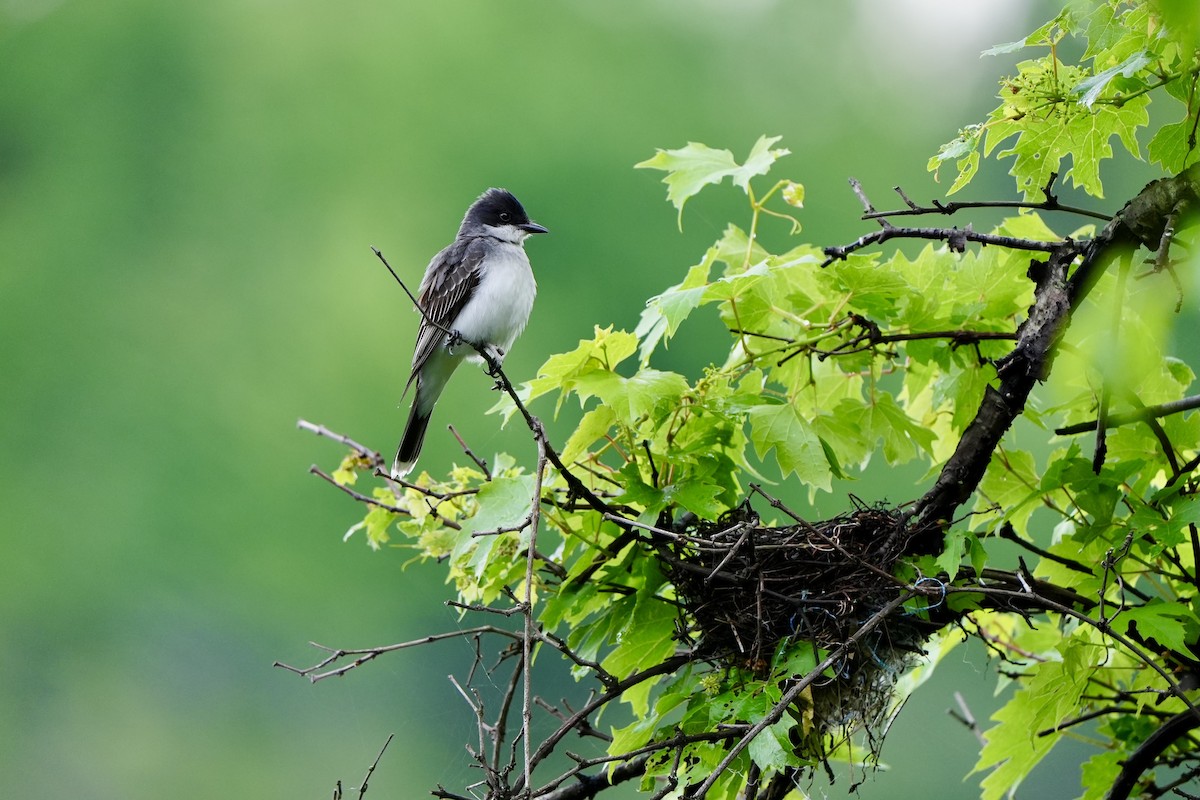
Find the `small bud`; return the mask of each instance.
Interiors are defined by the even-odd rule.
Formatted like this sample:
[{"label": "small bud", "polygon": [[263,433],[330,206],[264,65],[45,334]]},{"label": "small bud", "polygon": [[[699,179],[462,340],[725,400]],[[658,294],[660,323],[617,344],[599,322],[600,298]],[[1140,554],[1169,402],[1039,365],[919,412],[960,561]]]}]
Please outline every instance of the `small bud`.
[{"label": "small bud", "polygon": [[805,191],[803,184],[797,183],[789,180],[783,190],[783,198],[785,202],[794,207],[798,208],[802,208],[804,199]]}]

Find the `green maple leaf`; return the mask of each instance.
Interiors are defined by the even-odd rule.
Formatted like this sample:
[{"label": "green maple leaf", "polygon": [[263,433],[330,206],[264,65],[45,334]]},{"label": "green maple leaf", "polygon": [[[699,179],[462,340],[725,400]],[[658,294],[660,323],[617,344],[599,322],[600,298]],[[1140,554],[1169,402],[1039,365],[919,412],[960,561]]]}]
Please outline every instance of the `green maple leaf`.
[{"label": "green maple leaf", "polygon": [[[675,649],[675,627],[678,614],[671,604],[648,594],[639,594],[631,615],[625,618],[627,624],[616,633],[617,646],[603,661],[604,668],[615,676],[622,678],[660,663],[672,655]],[[648,709],[644,707],[634,711],[641,717]]]},{"label": "green maple leaf", "polygon": [[869,436],[882,438],[884,455],[889,464],[904,463],[916,457],[919,449],[929,453],[936,437],[934,432],[911,418],[890,393],[881,392],[874,397],[871,403],[864,408],[862,423]]},{"label": "green maple leaf", "polygon": [[757,175],[765,174],[777,159],[791,152],[786,149],[770,149],[781,137],[760,136],[743,165],[738,163],[728,149],[719,150],[700,143],[690,142],[684,148],[664,150],[660,148],[653,157],[635,164],[635,168],[659,169],[668,173],[662,181],[668,185],[668,199],[679,210],[678,225],[682,228],[682,213],[687,200],[699,192],[705,185],[718,183],[728,176],[739,187],[748,192],[749,179]]},{"label": "green maple leaf", "polygon": [[1188,115],[1183,120],[1162,126],[1149,143],[1147,148],[1149,160],[1162,166],[1165,171],[1172,173],[1180,172],[1200,156],[1200,150],[1189,140],[1195,128],[1195,121],[1192,115]]},{"label": "green maple leaf", "polygon": [[1139,51],[1120,63],[1078,83],[1072,91],[1080,95],[1080,102],[1086,107],[1091,108],[1111,82],[1119,75],[1129,78],[1153,61],[1150,54],[1144,51]]},{"label": "green maple leaf", "polygon": [[1187,607],[1177,602],[1152,601],[1144,606],[1125,608],[1116,620],[1131,625],[1136,624],[1138,633],[1145,638],[1152,638],[1160,644],[1177,652],[1186,652],[1186,644],[1189,631],[1194,637],[1197,623],[1196,615]]},{"label": "green maple leaf", "polygon": [[606,434],[616,419],[616,413],[607,405],[602,405],[588,411],[583,417],[565,445],[561,457],[565,463],[572,463],[582,455],[595,442]]},{"label": "green maple leaf", "polygon": [[831,488],[832,470],[824,448],[812,424],[803,418],[795,407],[789,403],[774,405],[758,405],[749,410],[748,416],[751,423],[751,439],[759,458],[764,458],[774,448],[776,459],[785,477],[793,471],[803,482],[828,492]]},{"label": "green maple leaf", "polygon": [[628,378],[609,371],[596,371],[580,376],[575,383],[575,390],[582,400],[594,395],[614,411],[617,419],[632,424],[645,414],[649,414],[659,403],[677,403],[688,387],[686,380],[680,374],[645,368]]},{"label": "green maple leaf", "polygon": [[686,319],[701,303],[708,285],[709,275],[716,258],[717,250],[715,246],[710,248],[701,262],[690,268],[684,280],[648,300],[634,335],[642,342],[639,353],[642,365],[646,365],[660,341],[668,340]]},{"label": "green maple leaf", "polygon": [[983,800],[996,800],[1009,795],[1049,752],[1061,737],[1061,733],[1038,735],[1040,731],[1051,729],[1074,712],[1089,676],[1088,648],[1084,645],[1067,644],[1063,648],[1063,662],[1043,662],[1021,691],[993,715],[996,725],[987,731],[987,742],[973,771],[992,770],[981,782]]},{"label": "green maple leaf", "polygon": [[983,132],[982,126],[974,125],[962,130],[957,138],[941,146],[938,153],[928,160],[927,170],[935,173],[935,180],[941,166],[947,162],[954,162],[958,173],[946,195],[954,194],[969,182],[977,173],[980,163],[979,146]]},{"label": "green maple leaf", "polygon": [[[577,383],[598,373],[609,374],[614,367],[637,350],[638,339],[633,333],[595,326],[593,340],[581,340],[575,350],[551,356],[539,369],[537,377],[522,386],[520,392],[524,403],[552,391],[560,391],[556,412],[560,409],[567,396],[567,392],[575,387]],[[503,397],[490,411],[504,413],[506,419],[517,410],[509,398]]]},{"label": "green maple leaf", "polygon": [[1135,134],[1137,128],[1148,125],[1148,97],[1138,96],[1120,105],[1104,105],[1085,112],[1077,108],[1070,113],[1049,113],[1040,119],[1027,116],[1020,120],[997,125],[989,130],[985,154],[1002,141],[1016,133],[1017,139],[1008,149],[998,153],[997,158],[1013,158],[1014,162],[1009,174],[1016,178],[1018,187],[1028,199],[1038,199],[1051,174],[1060,171],[1061,161],[1069,155],[1072,159],[1072,167],[1064,174],[1078,187],[1096,197],[1104,197],[1099,172],[1100,162],[1113,156],[1110,140],[1115,135],[1130,154],[1140,159],[1140,150]]}]

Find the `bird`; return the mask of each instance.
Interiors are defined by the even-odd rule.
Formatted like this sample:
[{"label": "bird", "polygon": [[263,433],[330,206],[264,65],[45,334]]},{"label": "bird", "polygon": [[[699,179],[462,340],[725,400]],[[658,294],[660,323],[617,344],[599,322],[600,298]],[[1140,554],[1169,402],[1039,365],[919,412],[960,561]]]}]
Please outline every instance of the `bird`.
[{"label": "bird", "polygon": [[455,239],[429,262],[420,285],[417,301],[421,315],[410,373],[401,401],[415,384],[415,393],[409,417],[391,469],[392,478],[401,479],[412,471],[418,457],[435,404],[455,369],[464,361],[485,363],[475,348],[481,347],[499,364],[527,323],[538,288],[523,244],[530,235],[549,232],[547,228],[531,220],[517,198],[505,188],[490,188],[477,198],[466,211]]}]

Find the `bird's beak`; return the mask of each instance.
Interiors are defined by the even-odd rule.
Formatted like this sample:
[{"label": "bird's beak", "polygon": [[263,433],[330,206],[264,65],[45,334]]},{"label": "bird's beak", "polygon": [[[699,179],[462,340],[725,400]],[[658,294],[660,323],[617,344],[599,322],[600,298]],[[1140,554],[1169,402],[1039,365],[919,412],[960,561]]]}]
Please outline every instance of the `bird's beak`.
[{"label": "bird's beak", "polygon": [[548,233],[549,231],[547,228],[535,222],[531,221],[520,225],[518,227],[529,234]]}]

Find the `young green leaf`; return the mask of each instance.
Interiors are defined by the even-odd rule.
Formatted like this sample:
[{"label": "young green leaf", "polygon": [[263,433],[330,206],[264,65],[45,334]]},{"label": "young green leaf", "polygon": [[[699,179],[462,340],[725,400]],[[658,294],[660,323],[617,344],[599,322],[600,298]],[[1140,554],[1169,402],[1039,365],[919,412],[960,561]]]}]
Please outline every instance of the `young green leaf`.
[{"label": "young green leaf", "polygon": [[772,449],[784,476],[793,473],[804,483],[815,488],[827,491],[831,489],[832,470],[818,436],[810,423],[802,417],[797,409],[790,403],[754,406],[747,415],[751,424],[751,439],[759,458],[764,458]]},{"label": "young green leaf", "polygon": [[698,193],[705,185],[717,183],[729,176],[736,185],[748,191],[749,180],[768,171],[775,160],[791,152],[785,149],[770,149],[781,137],[762,137],[756,142],[744,164],[738,164],[730,150],[719,150],[691,141],[683,148],[671,150],[658,149],[654,157],[635,164],[635,168],[659,169],[668,173],[662,181],[668,185],[668,199],[679,210],[678,223],[682,228],[682,213],[687,200]]}]

